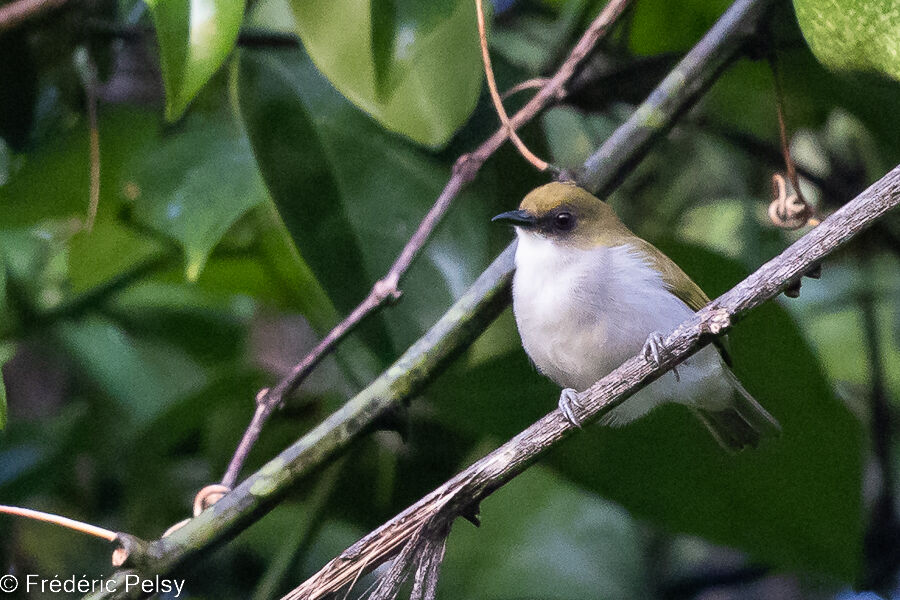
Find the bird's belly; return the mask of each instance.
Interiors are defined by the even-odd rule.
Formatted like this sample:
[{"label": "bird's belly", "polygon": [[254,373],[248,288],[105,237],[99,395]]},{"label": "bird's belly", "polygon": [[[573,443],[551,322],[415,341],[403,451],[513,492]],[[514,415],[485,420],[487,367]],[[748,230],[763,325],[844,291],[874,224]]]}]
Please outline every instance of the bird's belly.
[{"label": "bird's belly", "polygon": [[516,316],[525,350],[540,371],[562,386],[583,390],[613,370],[628,357],[636,353],[640,345],[631,354],[623,349],[633,345],[624,340],[611,338],[615,333],[615,328],[611,328],[607,320],[595,316],[572,319],[572,311],[565,311],[567,317],[557,318],[550,316],[528,315],[528,310],[517,309]]},{"label": "bird's belly", "polygon": [[[596,319],[593,323],[566,324],[546,318],[542,327],[520,328],[524,348],[539,370],[561,386],[583,391],[618,367],[626,360],[640,352],[649,334],[654,331],[667,332],[671,327],[645,329],[645,320],[637,318],[628,323],[607,319]],[[623,425],[639,418],[666,401],[691,406],[711,408],[726,404],[731,392],[718,351],[710,345],[677,366],[678,378],[670,371],[641,390],[607,415],[603,422],[608,425]]]},{"label": "bird's belly", "polygon": [[[513,289],[514,312],[524,348],[538,369],[561,386],[582,391],[640,352],[649,335],[655,331],[665,334],[694,312],[661,285],[633,289],[632,280],[585,281],[584,273],[575,268],[529,270],[517,269]],[[707,406],[728,398],[731,391],[721,370],[723,366],[717,351],[709,346],[678,366],[679,380],[670,372],[640,391],[609,415],[607,423],[622,424],[638,418],[657,405],[666,402]]]},{"label": "bird's belly", "polygon": [[690,315],[693,311],[662,287],[633,290],[617,285],[615,281],[598,282],[586,281],[583,272],[573,268],[555,270],[552,279],[544,279],[526,269],[516,271],[513,289],[514,312],[524,348],[539,370],[562,386],[583,390],[613,370],[628,358],[640,352],[650,333],[657,331],[665,333]]}]

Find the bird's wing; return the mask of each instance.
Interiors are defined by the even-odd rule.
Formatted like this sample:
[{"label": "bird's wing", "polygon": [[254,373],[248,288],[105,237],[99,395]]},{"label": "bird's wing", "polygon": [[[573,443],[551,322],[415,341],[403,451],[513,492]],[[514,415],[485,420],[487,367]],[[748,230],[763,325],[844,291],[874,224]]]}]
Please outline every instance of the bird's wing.
[{"label": "bird's wing", "polygon": [[[703,308],[710,302],[709,298],[697,284],[675,263],[671,259],[648,242],[642,240],[640,249],[656,270],[661,273],[664,284],[671,292],[695,312]],[[723,337],[716,337],[713,342],[718,349],[725,363],[730,366],[732,361],[728,350],[727,339]]]}]

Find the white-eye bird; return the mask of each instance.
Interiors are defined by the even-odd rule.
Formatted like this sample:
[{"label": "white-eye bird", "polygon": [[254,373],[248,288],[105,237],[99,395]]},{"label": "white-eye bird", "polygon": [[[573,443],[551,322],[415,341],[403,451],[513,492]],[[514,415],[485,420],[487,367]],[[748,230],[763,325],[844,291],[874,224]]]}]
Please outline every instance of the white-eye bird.
[{"label": "white-eye bird", "polygon": [[[677,265],[655,247],[632,233],[616,216],[610,206],[572,183],[549,183],[530,192],[517,209],[495,216],[494,220],[514,225],[518,239],[513,284],[513,310],[525,351],[540,371],[564,388],[559,399],[559,409],[576,425],[577,395],[640,351],[647,360],[659,364],[662,336],[709,302],[708,297]],[[600,423],[619,426],[639,418],[663,402],[674,402],[688,406],[724,448],[735,450],[758,445],[760,438],[780,433],[780,425],[742,386],[730,369],[728,356],[721,344],[707,346],[606,414]]]}]

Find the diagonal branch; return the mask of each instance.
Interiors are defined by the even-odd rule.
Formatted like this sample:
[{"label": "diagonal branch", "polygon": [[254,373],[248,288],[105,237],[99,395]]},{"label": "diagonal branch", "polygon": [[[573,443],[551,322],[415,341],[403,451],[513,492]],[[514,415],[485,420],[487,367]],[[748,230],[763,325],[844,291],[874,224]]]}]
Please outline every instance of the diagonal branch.
[{"label": "diagonal branch", "polygon": [[[484,329],[507,305],[513,253],[507,248],[473,285],[423,337],[407,350],[392,366],[340,409],[245,480],[233,491],[168,536],[151,542],[146,553],[157,558],[140,570],[147,575],[168,573],[198,554],[226,541],[273,508],[300,478],[332,459],[363,432],[372,428],[377,421],[415,395],[450,361],[477,338]],[[124,585],[128,572],[120,571],[112,576],[116,584],[89,596],[95,599],[140,596],[139,591]]]},{"label": "diagonal branch", "polygon": [[485,23],[483,4],[482,0],[475,0],[478,30],[483,66],[490,95],[498,116],[510,139],[521,155],[539,171],[546,171],[550,165],[531,152],[520,138],[511,124],[505,109],[496,83],[489,52]]},{"label": "diagonal branch", "polygon": [[462,156],[454,166],[452,176],[433,205],[384,277],[376,282],[367,296],[346,318],[337,325],[273,388],[262,390],[257,399],[257,408],[222,479],[222,484],[231,488],[236,483],[243,464],[268,418],[347,334],[369,315],[400,295],[399,283],[455,198],[467,183],[472,181],[481,167],[492,154],[497,151],[515,130],[532,119],[542,110],[565,96],[565,87],[585,59],[627,6],[629,0],[610,0],[588,28],[558,71],[522,109],[472,153]]},{"label": "diagonal branch", "polygon": [[[900,165],[849,203],[744,280],[684,322],[666,337],[667,358],[664,365],[656,366],[638,354],[579,395],[578,421],[583,422],[594,421],[623,402],[630,396],[709,343],[713,337],[723,335],[740,316],[782,292],[809,270],[900,203]],[[537,460],[577,430],[558,410],[554,410],[499,448],[483,458],[359,541],[326,565],[316,574],[281,600],[316,600],[340,589],[364,570],[369,572],[393,556],[442,510],[449,520],[461,515],[525,470]]]},{"label": "diagonal branch", "polygon": [[771,0],[737,0],[704,36],[665,78],[623,125],[619,127],[585,163],[576,178],[582,186],[600,198],[605,198],[646,154],[658,139],[669,131],[673,122],[681,117],[731,63],[759,29],[769,10],[775,3]]},{"label": "diagonal branch", "polygon": [[[142,573],[167,573],[232,537],[264,515],[302,478],[343,450],[352,440],[411,397],[437,375],[443,365],[472,342],[482,330],[509,302],[508,285],[514,268],[511,245],[487,269],[468,292],[455,303],[435,326],[383,374],[319,426],[301,438],[244,481],[232,492],[169,537],[150,543],[157,561],[143,569]],[[759,27],[767,8],[774,4],[774,0],[738,0],[701,41],[702,54],[690,59],[696,66],[691,72],[708,86],[722,70],[722,61],[730,61],[740,56],[745,46],[746,33]],[[651,106],[666,106],[658,117],[664,122],[656,128],[656,139],[673,127],[677,116],[685,112],[700,95],[691,85],[670,86],[667,78],[634,115],[639,115],[651,110]],[[613,189],[613,180],[621,180],[639,161],[636,154],[645,154],[653,139],[634,144],[628,136],[615,133],[602,147],[602,151],[613,157],[620,170],[605,170],[596,180],[598,188]],[[127,597],[122,584],[115,593],[102,592],[89,597],[94,599]],[[499,131],[487,143],[498,146],[506,138]],[[633,130],[636,116],[621,127]],[[124,582],[125,572],[114,575],[116,581]],[[586,56],[589,44],[585,43],[584,48],[579,51]],[[710,61],[704,70],[702,60]]]}]

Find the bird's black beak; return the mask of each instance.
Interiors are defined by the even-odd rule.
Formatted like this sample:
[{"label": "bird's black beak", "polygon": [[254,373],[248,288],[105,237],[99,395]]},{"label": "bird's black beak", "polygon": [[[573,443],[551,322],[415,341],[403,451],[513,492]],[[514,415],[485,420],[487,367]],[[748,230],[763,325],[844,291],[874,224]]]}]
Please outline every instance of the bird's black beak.
[{"label": "bird's black beak", "polygon": [[517,226],[522,226],[526,227],[535,225],[537,222],[537,218],[526,210],[514,210],[499,214],[493,217],[491,222],[499,222]]}]

